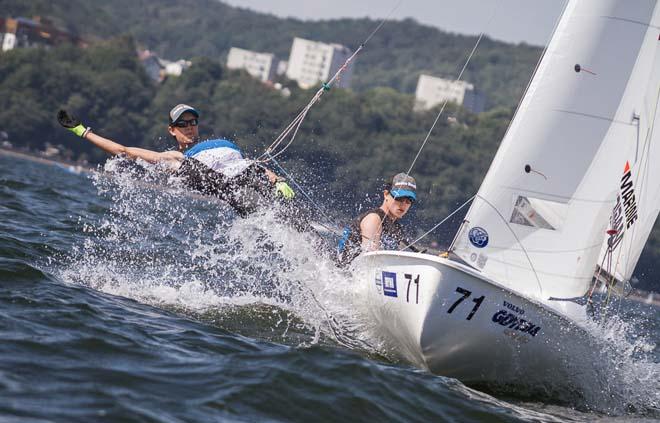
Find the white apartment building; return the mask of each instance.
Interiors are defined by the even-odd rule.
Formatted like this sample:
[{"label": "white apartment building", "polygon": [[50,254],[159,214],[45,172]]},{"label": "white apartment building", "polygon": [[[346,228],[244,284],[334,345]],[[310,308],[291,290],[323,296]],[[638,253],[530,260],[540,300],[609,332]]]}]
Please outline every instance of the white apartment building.
[{"label": "white apartment building", "polygon": [[479,113],[484,110],[485,102],[485,96],[476,90],[472,84],[462,81],[454,81],[422,74],[418,80],[415,96],[416,101],[415,106],[415,110],[426,110],[431,108],[446,101],[454,102],[475,113]]},{"label": "white apartment building", "polygon": [[[338,70],[353,52],[347,47],[337,44],[330,44],[308,40],[296,37],[293,41],[287,68],[286,72],[286,76],[290,79],[297,81],[299,86],[305,89],[317,86],[321,83],[327,82]],[[340,79],[336,81],[334,86],[349,88],[352,74],[352,66],[349,66],[342,74]]]},{"label": "white apartment building", "polygon": [[278,69],[278,61],[274,54],[268,53],[263,53],[232,47],[229,52],[227,60],[227,67],[230,69],[244,69],[252,76],[265,82],[273,79]]}]

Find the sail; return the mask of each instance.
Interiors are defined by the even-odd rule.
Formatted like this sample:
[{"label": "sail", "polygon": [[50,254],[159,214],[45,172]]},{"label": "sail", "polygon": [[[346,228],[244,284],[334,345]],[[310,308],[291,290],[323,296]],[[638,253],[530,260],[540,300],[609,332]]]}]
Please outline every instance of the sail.
[{"label": "sail", "polygon": [[626,160],[642,147],[638,142],[638,135],[648,141],[646,148],[655,152],[653,140],[658,138],[658,132],[651,133],[657,102],[660,37],[660,8],[655,0],[577,0],[568,2],[551,41],[471,207],[454,245],[454,252],[487,276],[517,292],[542,300],[583,296],[591,282],[609,224],[609,215],[615,205]]},{"label": "sail", "polygon": [[652,73],[655,77],[654,86],[649,86],[645,100],[646,108],[635,118],[637,126],[637,135],[636,148],[625,160],[625,164],[618,182],[618,194],[609,221],[609,229],[602,246],[599,264],[606,275],[610,275],[620,281],[626,281],[630,279],[658,215],[660,211],[660,173],[660,148],[657,144],[660,139],[660,131],[654,131],[660,123],[660,64],[660,55],[655,60]]}]

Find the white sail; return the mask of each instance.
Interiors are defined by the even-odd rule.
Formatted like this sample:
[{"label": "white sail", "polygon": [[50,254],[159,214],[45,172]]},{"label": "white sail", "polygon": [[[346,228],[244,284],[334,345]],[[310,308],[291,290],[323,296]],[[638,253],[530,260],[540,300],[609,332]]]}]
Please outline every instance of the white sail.
[{"label": "white sail", "polygon": [[[624,164],[645,148],[652,154],[660,154],[653,142],[659,135],[652,130],[657,105],[660,45],[660,8],[655,0],[577,0],[569,2],[537,71],[470,209],[454,247],[455,253],[488,276],[515,291],[543,300],[581,296],[587,291],[599,258],[604,235],[609,225],[609,215],[616,201]],[[646,238],[655,218],[659,194],[656,179],[646,181],[648,200],[656,205],[638,221],[640,230],[630,241],[632,245]],[[653,160],[646,167],[658,166]]]},{"label": "white sail", "polygon": [[[651,109],[652,114],[646,114],[638,116],[639,134],[639,148],[627,158],[619,183],[619,192],[609,222],[609,231],[604,240],[599,261],[605,280],[611,275],[620,281],[626,281],[630,279],[659,213],[660,208],[660,168],[657,164],[660,160],[660,148],[657,144],[660,139],[660,131],[653,130],[660,122],[660,114]],[[654,99],[656,110],[660,104],[660,82],[657,82]],[[656,60],[655,74],[660,80],[660,56]]]},{"label": "white sail", "polygon": [[[660,122],[660,55],[655,47],[660,43],[660,35],[657,40],[649,39],[649,45],[644,47],[649,52],[642,57],[647,61],[643,67],[650,69],[650,77],[646,79],[644,74],[635,74],[635,82],[647,89],[641,89],[642,95],[634,100],[641,105],[634,118],[636,129],[635,139],[630,141],[636,145],[628,156],[621,159],[624,164],[618,184],[618,195],[609,222],[610,233],[605,237],[599,262],[604,271],[620,280],[629,280],[633,272],[660,210],[660,167],[656,166],[660,159],[660,130],[655,129]],[[652,24],[658,25],[657,18]]]}]

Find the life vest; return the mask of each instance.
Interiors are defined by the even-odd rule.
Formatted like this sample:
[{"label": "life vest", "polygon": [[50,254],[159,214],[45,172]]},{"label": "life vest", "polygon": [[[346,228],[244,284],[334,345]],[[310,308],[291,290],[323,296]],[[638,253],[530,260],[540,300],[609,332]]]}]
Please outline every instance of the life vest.
[{"label": "life vest", "polygon": [[380,249],[391,250],[396,250],[401,242],[406,241],[401,224],[397,221],[387,218],[385,212],[380,208],[375,208],[360,215],[356,218],[343,230],[342,237],[339,242],[337,248],[337,260],[340,265],[347,265],[362,252],[362,245],[361,222],[368,215],[372,213],[377,213],[382,222],[380,244]]}]

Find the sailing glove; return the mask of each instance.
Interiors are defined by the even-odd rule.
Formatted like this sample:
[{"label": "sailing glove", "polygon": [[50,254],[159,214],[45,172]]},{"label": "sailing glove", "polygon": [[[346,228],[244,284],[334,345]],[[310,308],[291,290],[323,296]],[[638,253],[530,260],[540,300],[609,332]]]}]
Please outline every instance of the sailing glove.
[{"label": "sailing glove", "polygon": [[69,130],[75,134],[80,137],[84,137],[91,129],[90,127],[85,127],[78,118],[64,110],[60,110],[57,115],[58,121],[63,127]]},{"label": "sailing glove", "polygon": [[287,200],[291,200],[295,197],[295,193],[291,187],[284,181],[279,181],[275,183],[276,193],[276,195],[283,198]]}]

